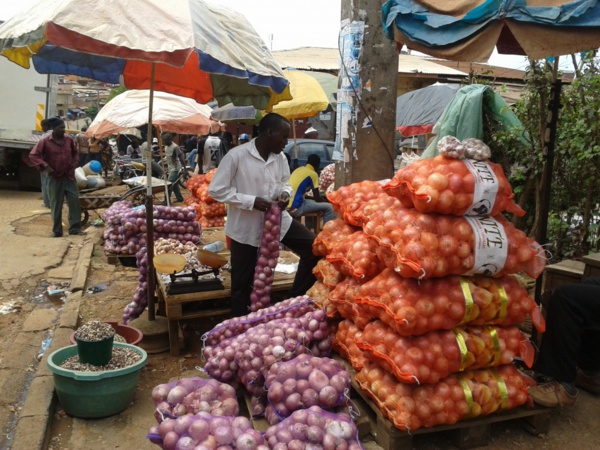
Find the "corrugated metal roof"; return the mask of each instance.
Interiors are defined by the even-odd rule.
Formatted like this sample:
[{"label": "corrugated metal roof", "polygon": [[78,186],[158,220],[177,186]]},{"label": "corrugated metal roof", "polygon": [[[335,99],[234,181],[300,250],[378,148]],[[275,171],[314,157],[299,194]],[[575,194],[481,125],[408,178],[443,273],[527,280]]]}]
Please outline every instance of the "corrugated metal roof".
[{"label": "corrugated metal roof", "polygon": [[[292,68],[306,70],[335,71],[339,71],[339,51],[335,48],[325,48],[306,47],[297,49],[276,51],[271,53],[283,68]],[[400,54],[399,56],[398,73],[417,74],[448,75],[462,77],[466,77],[467,73],[437,64],[420,56]]]}]

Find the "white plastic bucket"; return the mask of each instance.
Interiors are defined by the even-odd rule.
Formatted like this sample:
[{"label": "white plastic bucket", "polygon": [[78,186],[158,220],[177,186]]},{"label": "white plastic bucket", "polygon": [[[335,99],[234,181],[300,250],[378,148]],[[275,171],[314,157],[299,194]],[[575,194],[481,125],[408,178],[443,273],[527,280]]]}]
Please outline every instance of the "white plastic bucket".
[{"label": "white plastic bucket", "polygon": [[95,175],[100,173],[102,169],[102,165],[99,161],[95,160],[92,160],[82,167],[85,174],[86,175]]}]

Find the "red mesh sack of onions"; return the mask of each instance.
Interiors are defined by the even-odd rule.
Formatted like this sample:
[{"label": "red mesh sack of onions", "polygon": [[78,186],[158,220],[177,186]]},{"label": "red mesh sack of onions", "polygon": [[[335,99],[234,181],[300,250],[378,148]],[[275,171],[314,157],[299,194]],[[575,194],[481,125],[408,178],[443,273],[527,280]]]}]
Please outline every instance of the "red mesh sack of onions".
[{"label": "red mesh sack of onions", "polygon": [[225,204],[220,202],[209,202],[211,203],[204,202],[200,202],[200,210],[202,217],[206,217],[225,216],[227,213]]},{"label": "red mesh sack of onions", "polygon": [[358,431],[350,416],[344,413],[336,413],[325,411],[316,405],[311,408],[295,411],[292,415],[281,422],[268,428],[264,436],[271,450],[287,450],[298,449],[315,450],[319,449],[326,450],[364,450],[358,439]]},{"label": "red mesh sack of onions", "polygon": [[279,255],[280,247],[281,217],[281,210],[277,204],[273,203],[269,211],[265,212],[265,218],[257,262],[255,269],[253,284],[253,290],[250,296],[250,308],[252,312],[265,308],[270,302],[270,297],[272,285],[274,278],[274,273]]},{"label": "red mesh sack of onions", "polygon": [[447,377],[435,384],[412,385],[399,382],[382,368],[374,363],[368,363],[355,377],[360,386],[379,406],[384,416],[388,417],[396,427],[403,430],[414,431],[420,428],[444,424],[453,424],[463,419],[478,417],[499,411],[512,409],[528,402],[528,387],[536,384],[533,380],[516,369],[512,364],[490,369],[481,369],[463,372]]},{"label": "red mesh sack of onions", "polygon": [[189,191],[194,195],[199,186],[204,183],[205,174],[194,174],[187,180],[186,185],[187,190]]},{"label": "red mesh sack of onions", "polygon": [[130,321],[140,316],[144,311],[147,305],[147,268],[148,264],[147,249],[146,247],[141,247],[136,254],[136,265],[139,270],[138,281],[138,285],[134,293],[132,301],[124,308],[122,321],[125,325]]},{"label": "red mesh sack of onions", "polygon": [[321,192],[326,192],[329,187],[334,183],[335,179],[335,162],[324,167],[319,176],[319,188]]},{"label": "red mesh sack of onions", "polygon": [[199,186],[196,191],[196,197],[198,197],[202,202],[207,203],[215,202],[215,201],[210,195],[208,191],[209,187],[209,183],[204,183]]},{"label": "red mesh sack of onions", "polygon": [[201,412],[195,416],[188,415],[179,417],[175,419],[166,419],[160,425],[151,427],[147,435],[150,442],[158,445],[165,450],[205,450],[226,449],[249,450],[268,450],[262,434],[253,428],[249,419],[241,416],[236,417],[214,416],[205,412]]},{"label": "red mesh sack of onions", "polygon": [[264,378],[269,367],[279,361],[286,361],[295,357],[300,354],[309,352],[316,356],[328,356],[331,349],[331,339],[324,311],[320,310],[306,314],[300,318],[288,318],[280,319],[264,324],[264,329],[260,325],[244,333],[245,339],[240,345],[235,354],[234,360],[239,367],[238,376],[240,380],[253,395],[260,396],[264,391]]},{"label": "red mesh sack of onions", "polygon": [[334,265],[325,259],[320,259],[316,265],[313,269],[313,273],[318,280],[331,289],[335,288],[345,277]]},{"label": "red mesh sack of onions", "polygon": [[327,261],[331,262],[342,274],[362,280],[368,280],[379,274],[385,267],[384,263],[380,261],[376,254],[376,250],[379,245],[376,240],[370,238],[361,230],[354,233],[340,240],[335,247],[326,257]]},{"label": "red mesh sack of onions", "polygon": [[200,224],[203,229],[205,228],[222,227],[225,225],[225,217],[224,217],[214,216],[216,217],[204,218],[206,217],[201,217],[199,221]]},{"label": "red mesh sack of onions", "polygon": [[272,320],[287,317],[292,317],[296,318],[304,315],[308,312],[315,310],[313,299],[306,296],[300,296],[287,299],[274,305],[249,314],[248,315],[225,320],[217,325],[211,330],[202,335],[202,340],[204,343],[204,347],[217,345],[223,340],[243,333],[252,327],[260,323],[266,323]]},{"label": "red mesh sack of onions", "polygon": [[380,259],[403,276],[409,278],[418,278],[441,277],[448,275],[476,275],[499,276],[523,271],[533,278],[537,278],[543,271],[546,261],[545,253],[539,244],[519,230],[501,215],[494,217],[459,217],[443,215],[425,214],[412,209],[398,208],[389,208],[381,216],[371,219],[364,227],[364,232],[378,241],[384,248],[379,248],[377,254]]},{"label": "red mesh sack of onions", "polygon": [[362,332],[352,321],[346,319],[339,323],[338,329],[332,342],[333,349],[341,356],[349,362],[356,371],[361,370],[365,363],[365,357],[362,350],[357,346],[356,341],[360,336]]},{"label": "red mesh sack of onions", "polygon": [[359,227],[363,226],[365,221],[363,213],[364,206],[371,200],[376,199],[386,199],[390,197],[383,188],[384,182],[366,180],[361,182],[341,187],[335,191],[326,194],[327,198],[330,202],[335,210],[346,223]]},{"label": "red mesh sack of onions", "polygon": [[176,418],[188,414],[193,415],[202,411],[207,412],[214,416],[236,416],[240,412],[235,389],[227,384],[221,383],[213,379],[205,379],[197,377],[189,377],[168,383],[160,384],[154,387],[151,394],[156,408],[155,417],[160,424],[165,418]]},{"label": "red mesh sack of onions", "polygon": [[253,394],[261,395],[263,371],[278,360],[293,358],[296,354],[303,353],[309,350],[314,354],[328,356],[330,349],[331,341],[324,311],[318,310],[306,314],[299,318],[290,318],[275,319],[266,323],[259,323],[242,334],[220,341],[218,345],[205,348],[203,354],[207,360],[204,368],[211,377],[223,382],[233,382],[240,381],[246,385]]},{"label": "red mesh sack of onions", "polygon": [[391,373],[400,381],[405,383],[432,384],[456,372],[490,367],[512,363],[515,356],[520,356],[529,368],[533,364],[534,352],[533,346],[517,327],[496,327],[492,326],[456,328],[449,330],[432,331],[420,336],[410,337],[401,336],[380,321],[375,321],[368,324],[360,335],[355,336],[356,343],[368,359],[378,364]]},{"label": "red mesh sack of onions", "polygon": [[283,420],[296,410],[309,408],[313,406],[318,406],[324,409],[330,409],[346,404],[351,381],[350,376],[341,363],[329,358],[316,357],[306,354],[302,354],[286,362],[280,362],[273,364],[266,375],[265,386],[267,390],[267,398],[279,420]]},{"label": "red mesh sack of onions", "polygon": [[433,158],[417,160],[407,167],[399,170],[384,188],[389,194],[400,199],[406,207],[413,207],[421,212],[460,215],[494,216],[506,211],[521,217],[525,215],[525,211],[512,200],[514,196],[512,189],[500,165],[485,161],[479,161],[468,159],[451,159],[441,154]]},{"label": "red mesh sack of onions", "polygon": [[368,322],[372,320],[371,313],[362,306],[357,303],[356,299],[363,283],[353,278],[346,278],[335,287],[331,292],[329,296],[329,300],[336,308],[340,315],[344,318],[353,321],[362,330]]},{"label": "red mesh sack of onions", "polygon": [[322,231],[318,234],[313,243],[313,253],[318,256],[326,256],[333,250],[339,241],[359,230],[358,228],[348,224],[341,219],[335,219],[327,222],[323,227]]},{"label": "red mesh sack of onions", "polygon": [[537,330],[542,334],[545,330],[545,321],[536,303],[514,277],[506,276],[496,279],[488,277],[463,277],[453,276],[419,281],[403,278],[390,269],[385,269],[379,276],[364,284],[355,297],[355,302],[363,307],[368,313],[384,322],[396,332],[404,336],[420,335],[430,331],[454,328],[459,325],[492,325],[508,326],[523,323],[530,315]]}]

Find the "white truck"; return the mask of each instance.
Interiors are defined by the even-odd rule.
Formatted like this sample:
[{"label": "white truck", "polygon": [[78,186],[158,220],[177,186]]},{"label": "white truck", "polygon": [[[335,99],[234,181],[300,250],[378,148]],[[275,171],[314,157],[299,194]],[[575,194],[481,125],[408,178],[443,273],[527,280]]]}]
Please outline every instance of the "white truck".
[{"label": "white truck", "polygon": [[40,179],[39,172],[27,164],[27,156],[42,134],[40,124],[41,119],[57,116],[56,98],[58,79],[58,75],[43,75],[36,72],[34,68],[25,69],[16,65],[4,57],[0,57],[0,187],[4,187],[24,189],[40,189]]}]

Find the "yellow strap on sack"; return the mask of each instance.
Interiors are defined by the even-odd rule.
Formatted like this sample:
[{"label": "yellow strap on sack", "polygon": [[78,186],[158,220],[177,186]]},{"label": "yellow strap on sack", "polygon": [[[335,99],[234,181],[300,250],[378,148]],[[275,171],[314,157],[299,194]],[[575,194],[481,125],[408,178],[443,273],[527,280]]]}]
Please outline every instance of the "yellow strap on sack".
[{"label": "yellow strap on sack", "polygon": [[472,320],[473,306],[474,301],[472,295],[469,285],[468,281],[464,278],[460,277],[460,284],[465,300],[465,314],[463,319],[460,323],[466,323]]},{"label": "yellow strap on sack", "polygon": [[506,291],[504,287],[500,281],[496,281],[496,283],[500,297],[501,303],[498,318],[501,322],[505,319],[507,312],[508,297]]},{"label": "yellow strap on sack", "polygon": [[505,380],[504,380],[496,370],[491,370],[492,373],[497,382],[501,397],[501,409],[507,409],[509,404],[508,401],[508,392]]},{"label": "yellow strap on sack", "polygon": [[451,330],[454,332],[461,355],[461,361],[459,371],[463,371],[465,368],[467,362],[467,358],[468,350],[464,337],[461,333],[462,329],[458,328]]}]

